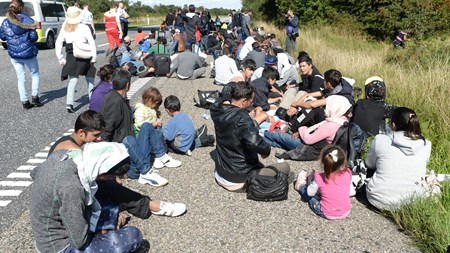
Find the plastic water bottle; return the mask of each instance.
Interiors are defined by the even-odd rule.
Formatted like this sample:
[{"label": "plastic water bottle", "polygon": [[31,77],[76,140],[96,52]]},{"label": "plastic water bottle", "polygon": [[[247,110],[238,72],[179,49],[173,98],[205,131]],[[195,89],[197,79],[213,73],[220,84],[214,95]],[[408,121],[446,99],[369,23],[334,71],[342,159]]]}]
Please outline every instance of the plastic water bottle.
[{"label": "plastic water bottle", "polygon": [[208,118],[209,120],[209,115],[205,113],[201,113],[203,114],[201,115],[203,119],[207,120]]}]

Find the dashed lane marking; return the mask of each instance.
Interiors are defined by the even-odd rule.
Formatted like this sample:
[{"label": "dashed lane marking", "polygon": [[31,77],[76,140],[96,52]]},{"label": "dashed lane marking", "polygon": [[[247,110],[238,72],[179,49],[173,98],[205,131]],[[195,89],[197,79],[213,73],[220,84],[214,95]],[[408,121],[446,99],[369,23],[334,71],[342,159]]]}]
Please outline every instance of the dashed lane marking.
[{"label": "dashed lane marking", "polygon": [[[5,199],[6,198],[17,198],[22,192],[24,190],[32,184],[30,173],[36,166],[45,162],[48,155],[48,152],[55,142],[52,142],[41,151],[35,154],[34,157],[26,161],[26,164],[22,165],[17,168],[15,172],[10,173],[6,178],[10,180],[0,180],[0,194],[0,198],[5,198],[0,201],[0,207],[6,207],[15,199]],[[130,91],[126,94],[130,98],[137,92],[147,83],[153,78],[151,77],[147,78],[142,78],[135,81],[131,84]],[[74,129],[69,129],[61,136],[66,136],[72,134],[74,131]],[[1,187],[19,187],[23,188],[22,190],[12,189],[2,189]],[[109,45],[107,44],[102,44],[100,46]]]}]

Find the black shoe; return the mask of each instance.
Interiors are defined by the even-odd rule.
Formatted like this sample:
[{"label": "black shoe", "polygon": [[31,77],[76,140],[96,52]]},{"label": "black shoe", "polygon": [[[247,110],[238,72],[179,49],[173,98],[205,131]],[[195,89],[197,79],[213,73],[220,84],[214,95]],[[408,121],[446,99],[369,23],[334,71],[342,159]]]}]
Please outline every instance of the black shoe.
[{"label": "black shoe", "polygon": [[74,113],[75,111],[73,107],[73,105],[66,105],[66,110],[67,108],[68,113]]},{"label": "black shoe", "polygon": [[214,136],[212,135],[208,135],[206,136],[201,139],[200,138],[201,144],[202,147],[214,146],[215,140]]},{"label": "black shoe", "polygon": [[197,137],[201,140],[204,136],[207,136],[207,130],[208,132],[206,124],[202,125],[199,129],[196,130]]},{"label": "black shoe", "polygon": [[34,106],[28,101],[24,101],[22,102],[23,108],[24,109],[28,110],[32,108]]},{"label": "black shoe", "polygon": [[40,98],[37,96],[32,96],[31,105],[35,107],[40,107],[44,105],[44,104],[40,102]]}]

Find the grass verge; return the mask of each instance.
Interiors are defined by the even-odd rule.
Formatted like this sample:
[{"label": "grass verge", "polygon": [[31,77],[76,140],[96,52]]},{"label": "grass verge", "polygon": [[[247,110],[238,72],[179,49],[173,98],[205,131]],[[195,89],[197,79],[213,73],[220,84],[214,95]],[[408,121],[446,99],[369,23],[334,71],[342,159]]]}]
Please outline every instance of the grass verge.
[{"label": "grass verge", "polygon": [[[450,87],[450,37],[437,38],[431,41],[420,43],[410,42],[407,49],[394,50],[391,44],[372,41],[354,29],[345,29],[338,27],[323,26],[303,28],[297,41],[297,51],[303,50],[309,53],[314,61],[314,65],[323,72],[332,68],[340,70],[344,76],[353,78],[357,81],[356,86],[363,89],[365,78],[376,75],[381,77],[385,80],[387,87],[387,102],[397,106],[404,106],[414,109],[419,116],[423,135],[432,142],[432,153],[428,167],[438,173],[450,174]],[[403,206],[400,211],[387,213],[407,234],[411,235],[417,247],[426,252],[444,252],[450,243],[450,183],[446,183],[441,195],[437,198],[419,199]],[[267,32],[275,34],[283,46],[286,39],[285,32],[270,24],[260,21],[256,26],[263,26]]]}]

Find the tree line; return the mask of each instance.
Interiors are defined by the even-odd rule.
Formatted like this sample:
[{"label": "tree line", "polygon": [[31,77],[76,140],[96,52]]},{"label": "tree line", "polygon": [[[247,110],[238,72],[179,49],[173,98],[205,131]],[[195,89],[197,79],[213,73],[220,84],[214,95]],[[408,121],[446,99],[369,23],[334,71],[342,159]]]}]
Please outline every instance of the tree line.
[{"label": "tree line", "polygon": [[410,34],[414,35],[415,39],[421,40],[436,35],[449,34],[450,30],[449,22],[450,18],[450,1],[446,0],[242,0],[243,9],[251,9],[257,14],[256,17],[281,23],[287,10],[292,9],[299,18],[302,25],[311,25],[327,23],[332,24],[336,23],[345,24],[351,29],[358,28],[363,30],[376,39],[391,39],[401,30],[408,30]]}]

